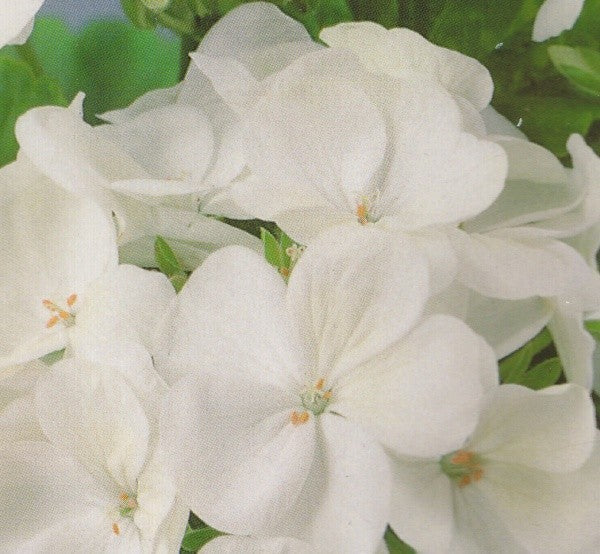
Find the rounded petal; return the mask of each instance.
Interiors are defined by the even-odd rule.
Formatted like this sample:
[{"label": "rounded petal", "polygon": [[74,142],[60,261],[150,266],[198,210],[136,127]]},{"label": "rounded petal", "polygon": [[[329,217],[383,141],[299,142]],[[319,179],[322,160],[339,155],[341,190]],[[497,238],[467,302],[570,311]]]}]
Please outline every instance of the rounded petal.
[{"label": "rounded petal", "polygon": [[390,513],[390,487],[391,481],[389,461],[383,450],[371,436],[353,423],[333,414],[324,414],[319,417],[318,443],[312,468],[304,489],[290,513],[290,517],[281,525],[278,535],[296,537],[315,545],[317,551],[359,554],[376,551],[381,542]]},{"label": "rounded petal", "polygon": [[407,337],[391,346],[382,354],[368,361],[347,376],[342,385],[334,389],[330,409],[371,429],[385,446],[401,455],[425,457],[439,456],[459,448],[473,431],[497,369],[492,355],[483,356],[481,339],[461,321],[449,316],[438,315],[430,317]]},{"label": "rounded petal", "polygon": [[421,83],[404,83],[399,94],[387,103],[395,134],[390,141],[393,146],[393,151],[380,198],[382,215],[396,216],[405,229],[415,229],[435,224],[458,223],[483,211],[497,198],[503,188],[507,171],[507,161],[505,152],[499,145],[464,132],[462,118],[456,103],[450,95],[442,89]]},{"label": "rounded petal", "polygon": [[392,507],[390,519],[390,525],[399,536],[419,552],[432,554],[447,551],[454,533],[454,514],[452,486],[447,476],[442,473],[438,460],[392,458],[393,483],[392,488]]},{"label": "rounded petal", "polygon": [[293,271],[288,286],[287,305],[305,346],[309,352],[315,379],[326,377],[334,380],[382,352],[408,332],[421,314],[428,295],[428,274],[425,259],[406,242],[396,236],[373,227],[357,228],[344,227],[332,230],[308,247]]},{"label": "rounded petal", "polygon": [[165,402],[161,424],[162,443],[171,461],[173,474],[182,500],[201,518],[214,528],[233,534],[273,535],[280,521],[290,516],[289,511],[305,485],[313,462],[315,443],[315,422],[313,417],[303,425],[293,425],[290,418],[294,404],[280,390],[238,372],[214,371],[187,377],[175,384]]},{"label": "rounded petal", "polygon": [[123,378],[107,367],[93,368],[76,359],[72,358],[56,363],[48,374],[39,379],[36,389],[36,405],[41,427],[48,438],[58,447],[71,454],[99,479],[107,480],[108,476],[126,490],[136,490],[136,480],[146,460],[149,436],[148,421],[138,400]]},{"label": "rounded petal", "polygon": [[493,82],[487,69],[475,59],[454,51],[434,45],[419,34],[407,28],[396,28],[388,30],[377,24],[370,22],[340,23],[321,31],[320,38],[331,47],[348,49],[355,53],[370,71],[381,72],[394,78],[414,74],[421,79],[430,80],[472,103],[476,109],[481,110],[489,104],[493,90]]},{"label": "rounded petal", "polygon": [[0,446],[0,496],[2,500],[2,517],[0,521],[0,550],[7,552],[73,552],[67,546],[73,546],[79,536],[79,547],[85,550],[93,546],[100,547],[94,551],[103,552],[102,546],[111,533],[106,513],[113,491],[116,497],[118,492],[101,486],[77,461],[45,442],[17,442]]},{"label": "rounded petal", "polygon": [[483,414],[478,427],[469,442],[469,447],[492,463],[516,464],[537,470],[561,473],[577,470],[588,459],[594,445],[595,433],[594,409],[588,393],[584,388],[574,385],[560,385],[537,392],[518,385],[501,385],[495,397]]},{"label": "rounded petal", "polygon": [[299,339],[294,335],[285,306],[285,281],[261,256],[250,250],[232,246],[214,253],[191,276],[178,296],[169,332],[173,339],[168,361],[159,368],[170,383],[191,371],[217,366],[238,373],[252,374],[260,381],[288,390],[290,384],[298,382],[304,359]]},{"label": "rounded petal", "polygon": [[534,23],[532,39],[537,42],[541,42],[558,35],[564,31],[572,28],[579,16],[584,6],[584,0],[545,0],[538,12]]}]

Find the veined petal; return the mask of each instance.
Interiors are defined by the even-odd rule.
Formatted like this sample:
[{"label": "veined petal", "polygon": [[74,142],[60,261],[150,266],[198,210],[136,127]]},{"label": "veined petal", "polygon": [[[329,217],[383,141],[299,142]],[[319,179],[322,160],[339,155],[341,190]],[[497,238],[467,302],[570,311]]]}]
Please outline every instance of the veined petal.
[{"label": "veined petal", "polygon": [[304,345],[309,352],[315,379],[325,377],[334,381],[382,352],[408,332],[421,314],[428,295],[428,274],[425,259],[406,242],[391,234],[372,227],[359,228],[341,227],[329,231],[307,249],[293,271],[289,282],[286,303],[293,320],[297,325]]},{"label": "veined petal", "polygon": [[561,385],[538,391],[533,391],[525,387],[507,384],[499,387],[496,396],[486,409],[476,430],[469,442],[469,447],[486,459],[496,463],[517,464],[537,470],[562,473],[576,470],[582,466],[592,451],[596,434],[593,405],[586,390],[576,385]]},{"label": "veined petal", "polygon": [[286,521],[282,523],[278,535],[296,537],[315,545],[316,551],[360,554],[375,551],[381,542],[389,516],[391,475],[388,458],[375,439],[355,424],[333,414],[323,414],[318,419],[318,439],[314,462],[304,488]]},{"label": "veined petal", "polygon": [[365,362],[346,377],[339,387],[334,387],[330,409],[370,429],[386,447],[401,455],[425,457],[439,456],[459,448],[475,428],[481,408],[489,392],[490,385],[497,371],[493,355],[482,356],[482,340],[460,320],[447,316],[438,315],[429,318],[402,341],[396,342],[383,353]]},{"label": "veined petal", "polygon": [[313,462],[315,443],[315,424],[314,417],[299,425],[292,424],[291,417],[294,405],[288,396],[273,386],[255,379],[252,375],[219,370],[191,375],[175,384],[165,402],[161,424],[162,443],[171,461],[173,474],[181,497],[199,517],[215,528],[229,533],[273,536],[282,519],[296,516],[289,513],[304,486]]},{"label": "veined petal", "polygon": [[191,276],[178,296],[171,327],[172,344],[168,361],[159,368],[170,383],[196,369],[202,370],[217,365],[235,373],[250,373],[258,380],[288,390],[290,385],[299,382],[304,365],[304,354],[298,337],[294,334],[285,305],[285,281],[260,255],[248,249],[232,246],[214,253]]}]

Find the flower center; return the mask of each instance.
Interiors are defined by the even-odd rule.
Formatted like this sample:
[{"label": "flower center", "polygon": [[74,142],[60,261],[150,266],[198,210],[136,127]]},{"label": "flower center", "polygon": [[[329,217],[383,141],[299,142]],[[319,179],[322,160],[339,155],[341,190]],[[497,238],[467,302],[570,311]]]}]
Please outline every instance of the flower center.
[{"label": "flower center", "polygon": [[66,300],[66,308],[61,306],[50,300],[44,299],[42,302],[43,306],[51,313],[51,315],[46,324],[46,328],[51,328],[61,322],[66,327],[72,327],[75,323],[75,314],[72,309],[77,300],[77,294],[71,294]]},{"label": "flower center", "polygon": [[377,188],[372,194],[362,196],[357,202],[355,214],[359,223],[363,225],[377,221],[378,217],[373,213],[379,200],[380,192]]},{"label": "flower center", "polygon": [[[123,517],[132,518],[134,513],[138,506],[137,499],[133,496],[125,492],[121,492],[118,497],[119,501],[117,510],[120,516]],[[118,522],[112,522],[112,530],[115,535],[120,535],[121,531],[120,527]]]},{"label": "flower center", "polygon": [[302,405],[305,410],[301,411],[293,411],[290,417],[292,424],[296,426],[308,422],[311,411],[313,415],[317,416],[323,413],[329,404],[332,394],[331,389],[325,390],[325,381],[322,377],[312,386],[304,390],[300,395]]},{"label": "flower center", "polygon": [[482,478],[484,473],[481,458],[476,454],[472,452],[464,450],[459,450],[444,456],[440,459],[440,463],[442,470],[447,476],[458,484],[461,488],[478,481]]}]

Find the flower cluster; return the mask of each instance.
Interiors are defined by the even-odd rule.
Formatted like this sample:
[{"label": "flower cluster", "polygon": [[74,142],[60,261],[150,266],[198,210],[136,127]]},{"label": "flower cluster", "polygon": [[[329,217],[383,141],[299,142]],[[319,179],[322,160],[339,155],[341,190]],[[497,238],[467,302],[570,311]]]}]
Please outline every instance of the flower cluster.
[{"label": "flower cluster", "polygon": [[[592,403],[594,342],[583,323],[600,309],[600,280],[595,259],[600,243],[600,160],[577,134],[568,140],[574,168],[567,170],[553,154],[532,142],[490,106],[494,83],[478,61],[435,45],[409,29],[386,29],[373,23],[346,23],[325,29],[316,43],[301,25],[270,4],[256,2],[234,9],[213,27],[193,54],[189,73],[177,87],[150,92],[125,109],[102,114],[103,124],[92,128],[82,120],[82,94],[68,107],[35,107],[20,118],[15,129],[20,148],[17,160],[0,170],[0,305],[4,316],[0,322],[0,552],[178,552],[191,512],[222,535],[207,543],[202,552],[367,553],[381,551],[387,526],[422,553],[592,553],[600,548],[600,447]],[[568,382],[536,390],[516,384],[500,384],[498,363],[548,327]],[[288,263],[275,268],[264,259],[262,241],[229,223],[254,218],[270,223]],[[157,270],[156,237],[166,244],[178,270],[169,276]]]}]

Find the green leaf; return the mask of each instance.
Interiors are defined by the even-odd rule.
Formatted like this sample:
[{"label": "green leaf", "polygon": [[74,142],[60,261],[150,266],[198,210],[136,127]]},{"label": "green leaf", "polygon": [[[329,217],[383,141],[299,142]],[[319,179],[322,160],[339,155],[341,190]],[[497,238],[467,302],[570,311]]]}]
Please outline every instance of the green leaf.
[{"label": "green leaf", "polygon": [[388,525],[384,538],[388,549],[390,554],[416,554],[416,551],[411,547],[400,539]]},{"label": "green leaf", "polygon": [[397,0],[372,0],[368,2],[364,2],[364,0],[349,0],[348,3],[353,13],[356,20],[360,20],[373,21],[389,28],[398,26],[399,20],[399,6]]},{"label": "green leaf", "polygon": [[522,384],[522,380],[528,369],[535,355],[539,353],[553,342],[549,330],[545,329],[544,330],[518,350],[505,358],[499,363],[500,378],[503,383],[509,383]]},{"label": "green leaf", "polygon": [[498,45],[507,43],[511,37],[524,28],[528,27],[533,21],[538,8],[543,0],[505,0],[501,2],[497,0],[462,0],[460,1],[446,1],[438,16],[436,17],[429,34],[429,39],[433,42],[477,58],[481,59],[494,50]]},{"label": "green leaf", "polygon": [[600,342],[600,320],[589,320],[584,323],[585,327],[589,333],[593,336],[595,340]]},{"label": "green leaf", "polygon": [[572,48],[567,46],[553,45],[548,48],[548,53],[556,69],[565,77],[579,90],[585,93],[595,96],[600,96],[600,53],[592,49],[580,47],[576,48]]},{"label": "green leaf", "polygon": [[121,0],[121,3],[123,10],[131,22],[137,27],[141,29],[153,29],[156,25],[156,21],[152,16],[152,12],[139,0]]},{"label": "green leaf", "polygon": [[184,272],[184,269],[171,248],[163,238],[159,236],[155,241],[155,257],[160,271],[169,277]]},{"label": "green leaf", "polygon": [[15,124],[18,117],[33,107],[44,105],[66,105],[65,99],[57,82],[45,75],[36,76],[31,68],[26,62],[7,56],[0,56],[0,166],[7,164],[15,159],[18,147],[14,131]]},{"label": "green leaf", "polygon": [[40,361],[49,366],[50,366],[59,361],[64,357],[65,349],[61,349],[50,353],[40,358]]},{"label": "green leaf", "polygon": [[265,258],[270,264],[279,269],[283,265],[282,252],[281,246],[277,240],[268,230],[261,228],[261,239],[263,243]]},{"label": "green leaf", "polygon": [[209,527],[199,529],[187,530],[182,542],[182,547],[184,551],[195,552],[201,548],[211,540],[225,534]]},{"label": "green leaf", "polygon": [[521,379],[519,384],[535,390],[542,389],[553,385],[557,383],[563,371],[563,368],[560,359],[557,357],[553,357],[542,362],[526,372],[524,376]]}]

